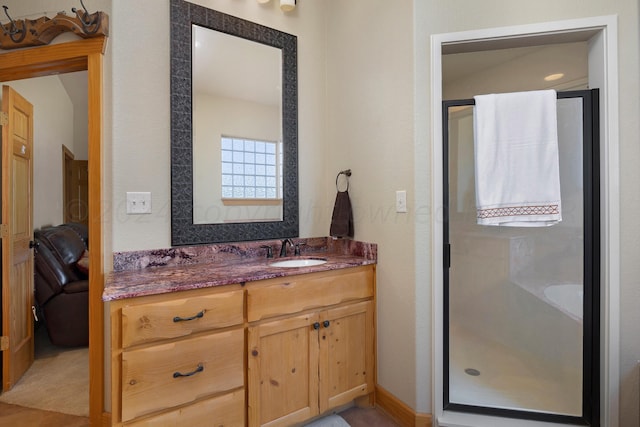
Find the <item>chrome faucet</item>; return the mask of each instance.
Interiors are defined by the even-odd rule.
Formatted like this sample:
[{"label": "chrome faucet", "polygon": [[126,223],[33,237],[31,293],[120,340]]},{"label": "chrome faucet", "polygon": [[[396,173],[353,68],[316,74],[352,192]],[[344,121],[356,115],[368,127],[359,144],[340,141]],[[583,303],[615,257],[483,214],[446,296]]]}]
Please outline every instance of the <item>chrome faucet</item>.
[{"label": "chrome faucet", "polygon": [[287,244],[291,245],[292,246],[294,245],[293,241],[290,238],[282,240],[282,244],[279,257],[286,257],[287,255]]}]

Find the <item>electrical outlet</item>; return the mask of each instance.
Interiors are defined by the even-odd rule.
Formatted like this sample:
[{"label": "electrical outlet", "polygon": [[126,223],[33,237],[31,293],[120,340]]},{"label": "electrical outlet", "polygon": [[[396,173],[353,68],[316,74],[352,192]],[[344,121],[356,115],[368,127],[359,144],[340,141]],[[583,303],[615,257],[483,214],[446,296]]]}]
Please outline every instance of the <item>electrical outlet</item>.
[{"label": "electrical outlet", "polygon": [[151,207],[151,192],[126,192],[126,210],[127,214],[149,214],[152,212]]},{"label": "electrical outlet", "polygon": [[404,190],[399,190],[397,191],[396,192],[396,212],[399,213],[405,213],[407,212],[407,208],[406,191]]}]

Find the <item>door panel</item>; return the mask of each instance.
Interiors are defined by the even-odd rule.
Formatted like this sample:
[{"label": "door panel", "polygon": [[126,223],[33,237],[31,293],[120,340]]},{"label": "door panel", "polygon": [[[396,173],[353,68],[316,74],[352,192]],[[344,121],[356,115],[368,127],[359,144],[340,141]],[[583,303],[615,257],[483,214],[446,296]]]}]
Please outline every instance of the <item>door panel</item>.
[{"label": "door panel", "polygon": [[373,324],[373,303],[369,301],[334,309],[327,311],[321,316],[320,343],[320,412],[349,403],[354,398],[373,391],[373,357],[374,353]]},{"label": "door panel", "polygon": [[2,222],[4,231],[2,237],[2,322],[3,336],[8,337],[9,347],[3,353],[3,390],[9,390],[32,364],[34,357],[33,320],[31,310],[33,303],[33,255],[29,244],[32,239],[33,173],[32,155],[33,151],[33,106],[9,87],[3,86],[2,110],[8,115],[8,123],[2,129]]},{"label": "door panel", "polygon": [[308,314],[266,323],[248,328],[248,406],[248,425],[251,427],[267,425],[271,427],[292,425],[308,419],[318,414],[318,332],[311,327],[318,319],[317,314]]},{"label": "door panel", "polygon": [[82,223],[88,226],[88,160],[83,160],[65,159],[64,166],[64,176],[65,186],[64,190],[65,216],[65,222],[73,222]]}]

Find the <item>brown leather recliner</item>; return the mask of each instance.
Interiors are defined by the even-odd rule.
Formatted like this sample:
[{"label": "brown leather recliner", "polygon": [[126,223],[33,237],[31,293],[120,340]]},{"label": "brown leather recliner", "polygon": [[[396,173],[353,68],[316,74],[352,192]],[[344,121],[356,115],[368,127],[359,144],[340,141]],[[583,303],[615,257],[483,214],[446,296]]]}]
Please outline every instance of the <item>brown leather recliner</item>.
[{"label": "brown leather recliner", "polygon": [[61,346],[88,346],[88,270],[83,261],[87,259],[88,231],[84,224],[70,223],[34,231],[34,239],[37,245],[34,258],[35,270],[35,297],[38,311],[43,318],[51,343]]}]

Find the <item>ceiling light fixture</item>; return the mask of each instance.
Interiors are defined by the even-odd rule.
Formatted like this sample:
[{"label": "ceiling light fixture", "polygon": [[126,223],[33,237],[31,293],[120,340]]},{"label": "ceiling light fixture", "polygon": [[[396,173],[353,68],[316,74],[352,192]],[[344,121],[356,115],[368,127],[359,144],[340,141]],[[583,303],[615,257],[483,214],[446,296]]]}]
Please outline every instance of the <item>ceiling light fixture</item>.
[{"label": "ceiling light fixture", "polygon": [[296,0],[280,0],[280,7],[282,11],[287,12],[292,11],[296,6]]},{"label": "ceiling light fixture", "polygon": [[257,0],[258,3],[264,4],[269,2],[271,0]]},{"label": "ceiling light fixture", "polygon": [[563,76],[564,78],[564,73],[557,73],[548,75],[543,79],[546,81],[553,81],[561,79]]}]

